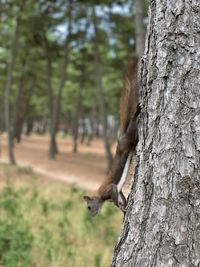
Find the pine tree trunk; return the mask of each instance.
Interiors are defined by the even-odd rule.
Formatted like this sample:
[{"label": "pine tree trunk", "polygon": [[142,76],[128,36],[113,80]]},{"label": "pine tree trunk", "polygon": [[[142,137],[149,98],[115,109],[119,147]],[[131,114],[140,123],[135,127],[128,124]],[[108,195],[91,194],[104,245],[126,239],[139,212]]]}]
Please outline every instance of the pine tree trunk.
[{"label": "pine tree trunk", "polygon": [[77,153],[78,151],[78,140],[79,124],[80,110],[81,102],[81,98],[83,86],[82,82],[80,82],[79,90],[77,94],[76,104],[75,110],[76,108],[75,113],[75,114],[73,122],[74,126],[73,124],[73,153]]},{"label": "pine tree trunk", "polygon": [[[13,141],[13,143],[15,138],[19,144],[20,140],[21,142],[21,133],[23,121],[24,112],[24,107],[26,104],[26,99],[23,99],[25,95],[24,84],[24,79],[25,77],[24,72],[23,72],[19,80],[19,84],[16,101],[14,110],[13,115],[13,136],[12,135]],[[24,70],[26,65],[26,59],[24,60],[22,60],[21,69]]]},{"label": "pine tree trunk", "polygon": [[103,131],[103,136],[104,144],[106,155],[108,170],[110,169],[113,161],[112,155],[110,147],[108,134],[107,129],[107,117],[105,103],[104,91],[102,81],[102,71],[100,63],[99,41],[98,30],[97,24],[96,17],[95,7],[93,7],[93,20],[95,35],[94,46],[95,50],[94,55],[95,53],[95,63],[96,77],[96,81],[98,92],[99,98],[100,114]]},{"label": "pine tree trunk", "polygon": [[7,72],[6,82],[4,92],[4,102],[5,122],[7,134],[8,150],[8,155],[10,164],[16,164],[16,162],[13,149],[13,127],[11,122],[10,109],[10,98],[12,86],[13,78],[13,71],[17,55],[18,42],[19,36],[19,22],[17,18],[16,23],[16,25],[15,34],[13,38],[10,58],[8,63]]},{"label": "pine tree trunk", "polygon": [[1,102],[0,100],[0,134],[5,131],[5,119],[4,110],[4,106],[2,102],[3,102],[3,98]]},{"label": "pine tree trunk", "polygon": [[64,60],[63,65],[61,71],[61,77],[57,95],[55,98],[53,114],[52,115],[52,123],[50,131],[50,137],[49,156],[53,160],[58,152],[56,141],[57,126],[59,121],[61,106],[61,99],[64,86],[66,79],[66,70],[68,65],[69,57],[69,47],[71,31],[72,23],[72,0],[69,1],[68,12],[68,34],[66,38],[65,44],[64,55]]},{"label": "pine tree trunk", "polygon": [[44,40],[43,45],[44,49],[44,53],[46,61],[46,65],[47,83],[47,92],[48,100],[47,105],[48,103],[49,121],[49,125],[50,133],[51,133],[53,126],[53,116],[52,118],[53,110],[53,100],[52,83],[52,63],[51,56],[49,50],[50,49],[48,41],[44,33]]},{"label": "pine tree trunk", "polygon": [[28,88],[23,88],[24,87],[19,88],[18,96],[17,98],[15,110],[14,121],[13,126],[14,124],[14,134],[13,139],[16,138],[17,142],[20,143],[23,126],[25,119],[28,113],[28,108],[30,103],[31,97],[33,94],[34,89],[35,85],[35,81],[32,81],[32,83],[29,88],[27,93],[27,89]]},{"label": "pine tree trunk", "polygon": [[142,96],[141,100],[142,110],[140,116],[138,153],[138,161],[129,199],[126,215],[121,236],[116,247],[112,266],[119,267],[173,267],[200,267],[200,128],[200,67],[200,5],[200,1],[165,0],[161,1],[157,0],[150,3],[149,24],[144,61],[142,67]]}]

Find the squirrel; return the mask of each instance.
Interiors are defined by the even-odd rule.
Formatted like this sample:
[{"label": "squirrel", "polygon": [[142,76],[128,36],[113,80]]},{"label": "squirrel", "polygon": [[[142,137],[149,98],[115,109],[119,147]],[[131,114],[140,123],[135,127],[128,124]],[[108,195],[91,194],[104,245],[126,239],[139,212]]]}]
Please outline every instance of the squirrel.
[{"label": "squirrel", "polygon": [[138,91],[138,56],[129,56],[128,64],[124,80],[122,92],[120,99],[120,121],[119,134],[116,151],[111,169],[106,179],[99,188],[94,196],[84,196],[84,198],[87,203],[87,207],[91,216],[97,215],[103,203],[107,200],[111,201],[124,212],[126,207],[126,199],[121,190],[125,182],[132,156],[135,150],[138,141],[137,118],[140,112],[139,100]]}]

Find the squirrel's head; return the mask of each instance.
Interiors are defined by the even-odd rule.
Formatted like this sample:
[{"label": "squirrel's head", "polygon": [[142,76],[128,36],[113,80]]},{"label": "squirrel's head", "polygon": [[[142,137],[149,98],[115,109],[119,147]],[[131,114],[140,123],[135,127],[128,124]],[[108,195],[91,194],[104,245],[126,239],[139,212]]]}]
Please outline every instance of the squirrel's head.
[{"label": "squirrel's head", "polygon": [[101,201],[100,197],[94,196],[92,197],[86,196],[83,197],[84,199],[87,203],[87,207],[89,212],[91,216],[96,216],[98,213],[102,205],[102,199]]}]

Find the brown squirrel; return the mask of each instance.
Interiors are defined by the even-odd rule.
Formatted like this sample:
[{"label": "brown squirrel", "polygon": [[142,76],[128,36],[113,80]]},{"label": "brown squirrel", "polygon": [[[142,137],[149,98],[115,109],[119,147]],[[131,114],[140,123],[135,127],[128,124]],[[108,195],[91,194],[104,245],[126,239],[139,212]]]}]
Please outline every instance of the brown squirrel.
[{"label": "brown squirrel", "polygon": [[120,125],[119,134],[116,151],[113,163],[110,171],[106,179],[97,191],[96,195],[91,197],[87,196],[84,196],[85,201],[86,199],[88,209],[90,214],[94,216],[98,213],[104,201],[108,200],[113,201],[115,205],[125,212],[126,204],[126,199],[121,191],[126,179],[131,159],[136,147],[138,140],[137,121],[137,117],[140,111],[139,103],[138,98],[138,79],[137,77],[138,73],[137,69],[138,63],[138,58],[135,56],[130,56],[128,62],[127,70],[125,76],[124,81],[123,88],[120,100]]}]

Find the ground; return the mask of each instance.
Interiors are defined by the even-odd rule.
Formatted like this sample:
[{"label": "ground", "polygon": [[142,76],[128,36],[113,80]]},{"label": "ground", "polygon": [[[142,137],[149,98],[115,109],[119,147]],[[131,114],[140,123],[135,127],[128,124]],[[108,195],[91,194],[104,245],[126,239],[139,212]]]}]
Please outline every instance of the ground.
[{"label": "ground", "polygon": [[[71,138],[66,138],[58,137],[58,145],[59,153],[55,160],[50,160],[48,157],[48,149],[49,137],[46,135],[32,135],[28,137],[24,135],[20,144],[15,144],[15,154],[18,166],[30,166],[37,172],[41,174],[55,179],[77,184],[81,187],[86,189],[93,190],[102,182],[106,175],[106,160],[105,162],[103,143],[99,140],[94,140],[91,146],[88,146],[84,144],[79,144],[79,150],[77,154],[72,153],[72,142]],[[1,134],[1,151],[0,162],[7,162],[6,136]]]},{"label": "ground", "polygon": [[[14,148],[17,164],[20,166],[30,166],[35,172],[53,179],[64,181],[70,184],[75,184],[84,189],[91,191],[95,191],[106,177],[106,164],[104,148],[102,140],[98,139],[93,140],[91,146],[84,144],[79,144],[78,151],[76,154],[72,152],[73,145],[72,140],[69,136],[65,138],[61,137],[57,137],[59,153],[54,160],[48,159],[48,152],[49,136],[45,135],[34,135],[28,136],[23,136],[20,144],[15,144],[15,150]],[[0,148],[1,146],[0,163],[8,162],[6,142],[6,135],[0,135]],[[125,194],[128,191],[129,183],[125,187]],[[113,145],[113,154],[115,149]]]},{"label": "ground", "polygon": [[[28,225],[33,238],[31,251],[26,251],[26,255],[30,254],[32,263],[23,265],[24,266],[67,266],[88,266],[88,261],[93,266],[108,266],[112,258],[114,244],[116,241],[123,218],[123,213],[111,203],[107,202],[103,207],[100,213],[96,218],[89,217],[83,197],[84,194],[96,190],[106,176],[106,163],[104,153],[104,148],[101,140],[94,140],[90,147],[84,144],[79,146],[79,152],[76,154],[72,153],[72,142],[70,138],[58,137],[59,154],[55,160],[48,159],[48,147],[49,137],[39,135],[23,136],[21,144],[15,144],[15,154],[18,166],[16,167],[11,167],[1,163],[8,162],[7,154],[6,135],[0,135],[0,178],[1,203],[8,203],[3,211],[7,214],[14,200],[14,207],[18,207],[15,202],[20,203],[18,212],[23,215],[23,217],[20,224],[15,225],[15,212],[11,213],[13,225],[12,232],[14,236],[10,236],[10,242],[15,242],[16,235],[26,222]],[[13,260],[13,255],[18,255],[21,248],[17,246],[15,250],[7,249],[4,253],[8,259]],[[25,244],[29,239],[28,233],[23,234]],[[7,241],[7,233],[0,228],[0,234],[6,235],[5,242]],[[17,240],[22,246],[21,234],[17,236]],[[68,184],[76,184],[79,188],[72,186],[68,186]],[[128,186],[126,186],[125,194],[128,194]],[[2,197],[6,198],[6,201],[2,202]],[[6,222],[1,225],[7,225]],[[5,193],[9,190],[9,194]]]}]

